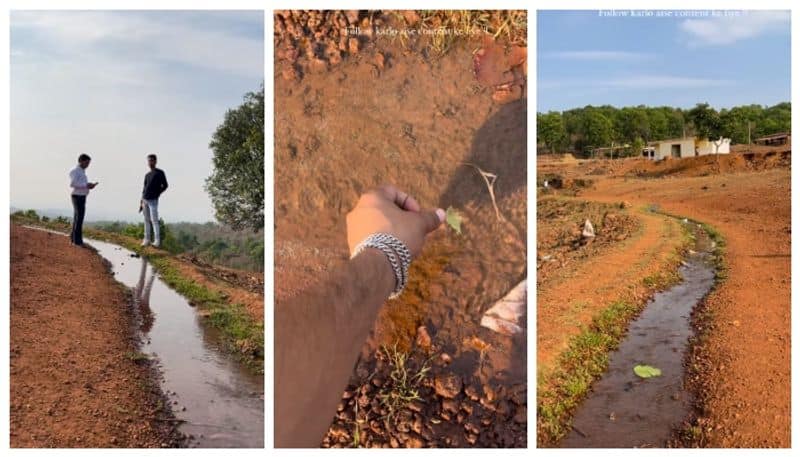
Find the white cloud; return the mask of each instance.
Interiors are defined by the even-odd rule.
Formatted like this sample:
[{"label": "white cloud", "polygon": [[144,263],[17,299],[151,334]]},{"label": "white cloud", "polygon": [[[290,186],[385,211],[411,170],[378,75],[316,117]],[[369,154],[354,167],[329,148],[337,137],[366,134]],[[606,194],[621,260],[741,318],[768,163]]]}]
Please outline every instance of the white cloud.
[{"label": "white cloud", "polygon": [[544,81],[539,84],[540,88],[548,89],[569,88],[619,89],[642,90],[707,88],[733,84],[733,81],[720,79],[662,75],[638,75],[627,77],[600,79],[563,80],[555,81]]},{"label": "white cloud", "polygon": [[691,46],[713,46],[728,45],[739,41],[753,38],[767,33],[786,32],[790,31],[790,23],[791,17],[789,11],[760,11],[751,10],[743,11],[736,15],[718,16],[700,19],[687,19],[681,22],[679,28],[688,35],[688,39]]},{"label": "white cloud", "polygon": [[621,61],[644,60],[651,59],[653,56],[649,54],[625,51],[603,50],[585,50],[581,51],[561,51],[546,53],[542,56],[546,57],[567,60],[598,61],[596,60],[607,61]]},{"label": "white cloud", "polygon": [[88,176],[103,183],[92,196],[92,213],[139,219],[135,205],[143,174],[145,154],[155,152],[170,179],[171,189],[162,206],[171,220],[207,221],[214,215],[203,185],[211,170],[211,153],[207,144],[226,110],[240,103],[245,92],[255,90],[263,80],[263,34],[258,29],[263,16],[255,12],[244,18],[225,12],[147,12],[54,11],[16,12],[11,13],[11,59],[10,72],[12,203],[25,208],[69,208],[65,174],[74,164],[77,153],[88,152],[94,159]]},{"label": "white cloud", "polygon": [[83,50],[107,55],[112,58],[119,58],[111,52],[122,50],[126,53],[124,59],[129,62],[142,61],[163,61],[167,63],[179,63],[241,76],[250,76],[263,74],[263,37],[246,38],[229,29],[193,25],[189,20],[179,21],[159,21],[156,15],[149,16],[132,12],[86,11],[20,11],[12,13],[11,24],[12,33],[23,31],[34,34],[49,51],[58,54],[67,53],[72,54]]}]

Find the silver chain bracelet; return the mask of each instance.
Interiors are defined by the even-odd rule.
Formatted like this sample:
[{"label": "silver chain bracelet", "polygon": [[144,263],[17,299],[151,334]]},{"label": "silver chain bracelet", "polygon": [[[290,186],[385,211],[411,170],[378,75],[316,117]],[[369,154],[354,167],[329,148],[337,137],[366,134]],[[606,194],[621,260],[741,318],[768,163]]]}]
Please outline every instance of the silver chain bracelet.
[{"label": "silver chain bracelet", "polygon": [[407,284],[408,272],[411,261],[411,256],[410,252],[404,243],[394,236],[386,233],[376,233],[369,236],[356,246],[351,257],[352,259],[367,248],[373,248],[379,250],[385,254],[395,272],[396,286],[389,299],[393,299],[399,297]]}]

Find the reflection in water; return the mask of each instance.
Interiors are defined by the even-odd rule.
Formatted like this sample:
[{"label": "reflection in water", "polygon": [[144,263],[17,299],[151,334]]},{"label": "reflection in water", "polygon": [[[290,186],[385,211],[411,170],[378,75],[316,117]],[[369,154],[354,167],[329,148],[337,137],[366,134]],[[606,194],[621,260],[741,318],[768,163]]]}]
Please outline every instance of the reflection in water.
[{"label": "reflection in water", "polygon": [[[150,308],[150,296],[152,288],[156,275],[154,270],[148,263],[145,258],[141,258],[141,264],[139,280],[134,288],[134,304],[136,307],[141,321],[141,325],[140,329],[143,333],[147,333],[151,330],[154,318],[153,314]],[[145,280],[148,270],[150,270],[149,279]]]},{"label": "reflection in water", "polygon": [[185,298],[164,283],[145,258],[136,259],[133,253],[115,245],[93,240],[87,240],[111,264],[116,280],[133,290],[135,311],[142,320],[141,331],[145,343],[141,350],[150,354],[157,360],[162,377],[162,390],[169,395],[169,405],[178,419],[185,421],[179,426],[180,431],[193,437],[189,445],[203,447],[264,447],[264,429],[263,376],[254,374],[223,349],[222,339],[216,329],[208,325]]}]

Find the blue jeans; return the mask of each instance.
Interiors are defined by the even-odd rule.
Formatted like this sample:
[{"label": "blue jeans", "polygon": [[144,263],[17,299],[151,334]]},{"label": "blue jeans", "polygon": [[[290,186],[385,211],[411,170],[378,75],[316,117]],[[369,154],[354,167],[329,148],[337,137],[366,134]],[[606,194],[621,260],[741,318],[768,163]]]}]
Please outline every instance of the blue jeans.
[{"label": "blue jeans", "polygon": [[159,244],[160,242],[160,231],[158,209],[158,199],[148,200],[143,198],[143,211],[145,224],[144,227],[144,241],[149,242],[151,239],[150,235],[152,231],[154,243]]}]

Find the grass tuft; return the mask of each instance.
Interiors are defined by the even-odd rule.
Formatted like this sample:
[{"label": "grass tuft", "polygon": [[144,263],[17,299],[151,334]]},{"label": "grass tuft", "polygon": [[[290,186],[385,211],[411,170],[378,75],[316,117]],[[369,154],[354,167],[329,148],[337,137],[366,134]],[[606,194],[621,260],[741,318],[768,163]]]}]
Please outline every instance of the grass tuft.
[{"label": "grass tuft", "polygon": [[[420,22],[414,26],[421,29],[458,31],[458,33],[434,33],[424,35],[430,38],[429,47],[433,55],[439,57],[444,56],[460,39],[489,34],[496,40],[502,40],[510,45],[527,46],[527,12],[523,10],[500,10],[496,11],[480,10],[416,10]],[[407,45],[408,37],[402,33],[397,35],[404,47]],[[405,21],[401,12],[396,11],[392,13],[397,20]]]},{"label": "grass tuft", "polygon": [[391,347],[385,346],[380,349],[391,367],[390,380],[382,388],[378,396],[383,407],[386,411],[384,419],[388,422],[394,420],[396,414],[414,400],[424,401],[420,396],[419,390],[430,370],[430,358],[426,359],[418,366],[409,363],[409,354],[398,350],[396,344]]}]

